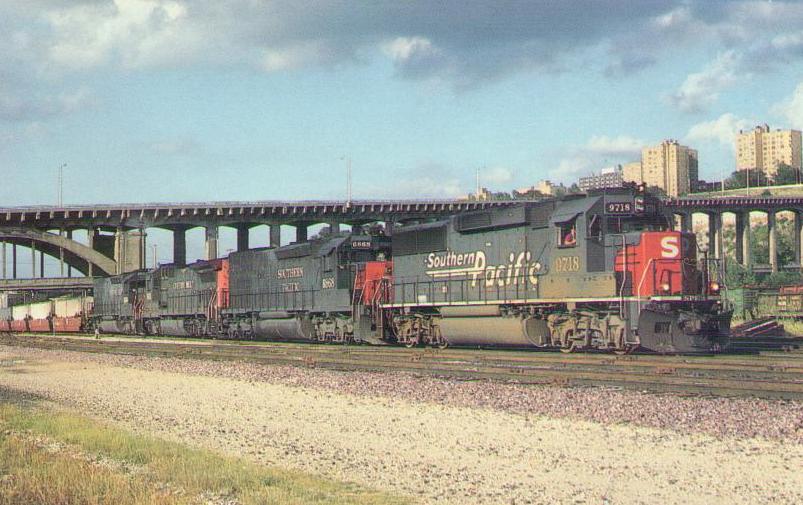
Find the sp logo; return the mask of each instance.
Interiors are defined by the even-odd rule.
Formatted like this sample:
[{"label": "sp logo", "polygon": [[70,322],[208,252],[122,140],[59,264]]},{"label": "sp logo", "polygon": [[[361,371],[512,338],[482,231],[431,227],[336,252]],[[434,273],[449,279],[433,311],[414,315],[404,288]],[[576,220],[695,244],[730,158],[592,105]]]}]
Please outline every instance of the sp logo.
[{"label": "sp logo", "polygon": [[680,252],[679,241],[679,237],[675,236],[667,236],[662,238],[660,242],[661,250],[661,258],[669,258],[671,259],[678,258]]}]

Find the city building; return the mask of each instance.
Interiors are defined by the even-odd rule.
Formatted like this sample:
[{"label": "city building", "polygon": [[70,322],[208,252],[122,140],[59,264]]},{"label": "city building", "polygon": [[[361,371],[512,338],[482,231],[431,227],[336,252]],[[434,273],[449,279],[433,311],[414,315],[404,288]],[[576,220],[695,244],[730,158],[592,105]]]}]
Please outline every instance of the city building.
[{"label": "city building", "polygon": [[697,151],[681,144],[676,140],[668,139],[655,146],[643,148],[641,162],[628,163],[623,168],[623,180],[657,187],[661,189],[669,196],[675,197],[689,193],[692,185],[696,183],[699,171],[698,166],[698,155]]},{"label": "city building", "polygon": [[591,190],[621,187],[623,183],[623,174],[621,164],[614,167],[609,167],[602,169],[600,173],[580,178],[578,185],[582,192],[587,192]]},{"label": "city building", "polygon": [[555,193],[556,186],[549,180],[541,180],[535,185],[534,189],[544,195],[550,196]]},{"label": "city building", "polygon": [[642,168],[641,161],[635,161],[622,165],[622,175],[623,181],[628,182],[634,182],[640,184],[643,182],[642,177]]},{"label": "city building", "polygon": [[801,170],[801,130],[779,130],[771,131],[767,124],[762,124],[748,131],[740,131],[736,139],[736,160],[737,170],[760,170],[768,176],[773,177],[777,174],[779,165],[784,164],[796,169]]}]

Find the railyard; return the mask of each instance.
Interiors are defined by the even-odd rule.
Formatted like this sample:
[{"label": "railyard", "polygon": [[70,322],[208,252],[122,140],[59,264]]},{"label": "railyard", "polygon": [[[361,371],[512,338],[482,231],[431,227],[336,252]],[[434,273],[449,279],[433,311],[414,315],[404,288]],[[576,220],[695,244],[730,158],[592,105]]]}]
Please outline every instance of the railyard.
[{"label": "railyard", "polygon": [[793,339],[780,339],[788,345],[788,351],[746,351],[725,355],[703,356],[666,356],[643,354],[620,356],[608,353],[568,355],[552,352],[457,349],[408,349],[388,347],[327,345],[269,342],[215,341],[118,337],[105,337],[101,340],[73,335],[51,336],[10,334],[0,338],[0,344],[99,353],[170,358],[191,358],[218,361],[241,361],[265,365],[289,365],[345,371],[387,371],[466,380],[493,380],[527,384],[548,384],[568,386],[603,386],[655,392],[727,396],[743,396],[803,400],[803,353]]},{"label": "railyard", "polygon": [[[258,463],[295,468],[400,494],[421,503],[796,503],[802,501],[803,405],[800,400],[762,399],[747,391],[674,389],[674,393],[655,393],[652,387],[573,380],[572,375],[611,374],[614,368],[626,376],[695,377],[703,384],[717,374],[734,383],[740,376],[799,387],[801,355],[797,352],[762,353],[750,355],[691,357],[573,355],[487,351],[382,349],[379,354],[365,354],[363,348],[317,345],[231,343],[117,338],[102,339],[16,336],[2,338],[0,386],[7,395],[26,394],[133,430],[245,457]],[[534,377],[514,377],[516,367],[543,374]]]}]

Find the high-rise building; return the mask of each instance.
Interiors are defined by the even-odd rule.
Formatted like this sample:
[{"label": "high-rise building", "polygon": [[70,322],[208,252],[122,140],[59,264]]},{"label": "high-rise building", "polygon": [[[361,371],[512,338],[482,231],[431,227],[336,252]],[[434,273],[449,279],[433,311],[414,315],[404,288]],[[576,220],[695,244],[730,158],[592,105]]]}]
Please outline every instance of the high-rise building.
[{"label": "high-rise building", "polygon": [[779,164],[785,164],[797,170],[801,170],[801,130],[779,130],[771,131],[767,124],[762,124],[748,131],[740,131],[736,141],[736,150],[737,170],[760,170],[770,177],[777,175]]},{"label": "high-rise building", "polygon": [[691,185],[691,175],[696,181],[698,170],[698,156],[697,151],[686,146],[680,145],[678,141],[669,139],[656,146],[642,148],[641,165],[629,164],[625,166],[626,180],[660,188],[669,196],[675,197],[689,193]]},{"label": "high-rise building", "polygon": [[623,183],[622,170],[622,166],[620,165],[613,167],[603,168],[600,173],[580,178],[578,186],[584,192],[597,189],[614,188],[621,187]]},{"label": "high-rise building", "polygon": [[627,163],[622,166],[622,175],[623,181],[628,182],[634,182],[640,185],[643,181],[642,170],[642,166],[641,161],[637,161],[633,162]]}]

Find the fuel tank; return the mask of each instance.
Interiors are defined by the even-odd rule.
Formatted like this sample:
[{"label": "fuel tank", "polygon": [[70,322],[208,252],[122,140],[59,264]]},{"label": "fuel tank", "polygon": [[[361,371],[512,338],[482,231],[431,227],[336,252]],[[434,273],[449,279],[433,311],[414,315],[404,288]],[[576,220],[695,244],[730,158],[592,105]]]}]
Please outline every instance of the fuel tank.
[{"label": "fuel tank", "polygon": [[122,334],[133,334],[134,332],[133,324],[131,321],[111,320],[103,320],[97,323],[97,325],[101,333]]},{"label": "fuel tank", "polygon": [[260,312],[258,319],[254,320],[253,329],[254,337],[275,340],[312,340],[313,328],[308,318],[300,317],[284,312]]},{"label": "fuel tank", "polygon": [[162,319],[159,323],[159,333],[163,335],[178,336],[189,336],[192,334],[186,329],[184,320],[176,319]]},{"label": "fuel tank", "polygon": [[441,309],[442,318],[439,323],[441,334],[450,346],[478,346],[528,348],[541,346],[543,331],[548,331],[542,322],[531,318],[523,318],[501,315],[498,306],[445,307]]}]

